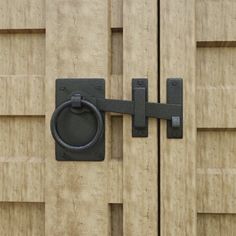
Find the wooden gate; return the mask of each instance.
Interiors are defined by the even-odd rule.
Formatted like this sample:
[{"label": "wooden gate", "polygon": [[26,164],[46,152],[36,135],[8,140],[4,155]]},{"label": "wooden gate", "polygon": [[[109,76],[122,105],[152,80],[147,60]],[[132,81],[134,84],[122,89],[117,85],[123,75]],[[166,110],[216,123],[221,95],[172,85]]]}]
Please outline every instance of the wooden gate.
[{"label": "wooden gate", "polygon": [[[159,236],[231,236],[236,235],[235,198],[236,193],[235,180],[236,128],[234,93],[236,70],[236,20],[236,0],[43,0],[0,0],[0,131],[0,236]],[[166,102],[166,79],[180,77],[184,82],[184,139],[166,139],[166,121],[158,122],[154,119],[149,119],[149,138],[132,138],[131,126],[131,116],[106,113],[106,154],[104,162],[59,162],[55,160],[55,146],[49,128],[51,115],[55,108],[55,79],[60,78],[104,78],[106,82],[106,98],[131,99],[131,78],[148,78],[150,102]]]}]

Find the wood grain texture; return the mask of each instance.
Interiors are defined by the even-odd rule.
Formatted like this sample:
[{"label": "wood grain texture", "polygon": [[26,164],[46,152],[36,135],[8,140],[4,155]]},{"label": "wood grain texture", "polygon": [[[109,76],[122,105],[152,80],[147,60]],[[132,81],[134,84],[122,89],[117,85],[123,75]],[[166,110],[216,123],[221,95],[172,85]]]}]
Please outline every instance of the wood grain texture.
[{"label": "wood grain texture", "polygon": [[123,205],[121,204],[110,204],[111,224],[110,235],[111,236],[123,236]]},{"label": "wood grain texture", "polygon": [[0,138],[0,201],[8,201],[43,202],[44,200],[44,157],[44,117],[0,117],[0,128],[3,134]]},{"label": "wood grain texture", "polygon": [[235,157],[236,149],[236,129],[198,129],[197,136],[197,168],[203,168],[201,169],[208,168],[236,168],[236,161]]},{"label": "wood grain texture", "polygon": [[0,59],[0,75],[45,75],[45,35],[40,33],[41,34],[35,34],[0,34],[0,52],[1,50]]},{"label": "wood grain texture", "polygon": [[2,203],[1,201],[0,206],[0,229],[1,235],[6,236],[44,236],[44,203],[6,203],[8,202]]},{"label": "wood grain texture", "polygon": [[203,213],[236,213],[235,201],[236,191],[236,162],[235,157],[236,149],[235,145],[236,139],[236,131],[227,129],[220,130],[219,128],[214,130],[198,130],[197,139],[197,190],[197,211]]},{"label": "wood grain texture", "polygon": [[27,162],[27,160],[21,162],[0,162],[0,201],[13,202],[44,202],[44,186],[45,176],[44,167],[44,163],[36,161]]},{"label": "wood grain texture", "polygon": [[232,214],[198,214],[198,218],[197,231],[199,236],[213,236],[211,235],[218,236],[232,236],[236,235],[236,215]]},{"label": "wood grain texture", "polygon": [[206,169],[197,169],[197,190],[198,188],[197,195],[197,208],[198,212],[203,213],[236,213],[235,199],[236,191],[236,168],[232,169],[228,168],[227,169],[219,168],[210,168]]},{"label": "wood grain texture", "polygon": [[123,74],[123,35],[122,31],[112,31],[111,36],[111,74],[114,75],[119,75]]},{"label": "wood grain texture", "polygon": [[122,28],[123,26],[123,0],[110,0],[111,2],[111,28]]},{"label": "wood grain texture", "polygon": [[[122,99],[123,95],[123,76],[121,75],[111,75],[110,82],[110,97],[113,99]],[[120,114],[116,113],[112,113],[112,115],[117,116],[117,115],[120,116]]]},{"label": "wood grain texture", "polygon": [[222,42],[227,41],[236,41],[236,4],[235,0],[196,0],[196,33],[197,41],[218,41]]},{"label": "wood grain texture", "polygon": [[[54,1],[46,0],[46,7],[47,11],[46,34],[46,107],[46,190],[45,196],[46,206],[46,235],[56,236],[61,235],[82,235],[87,236],[94,235],[98,236],[102,235],[107,236],[109,229],[109,216],[107,186],[108,167],[107,158],[102,162],[59,162],[55,161],[54,143],[49,130],[50,117],[54,109],[55,79],[61,77],[108,78],[109,68],[108,69],[110,30],[108,22],[108,13],[109,6],[108,1],[104,1],[94,0],[90,1],[84,0]],[[106,153],[110,153],[109,146],[107,142],[106,149]],[[108,132],[105,136],[109,139]]]},{"label": "wood grain texture", "polygon": [[44,76],[26,76],[17,75],[12,76],[10,75],[8,76],[0,76],[0,100],[3,101],[0,110],[0,115],[9,115],[30,115],[43,116],[45,113],[44,108],[45,104],[44,99]]},{"label": "wood grain texture", "polygon": [[[141,236],[146,235],[153,236],[157,236],[157,126],[156,119],[149,119],[149,133],[147,138],[132,138],[131,123],[131,116],[124,116],[123,127],[123,193],[124,235],[135,236]],[[137,0],[135,1],[124,1],[123,6],[123,45],[124,49],[123,60],[123,66],[124,74],[123,87],[124,99],[131,99],[131,84],[132,78],[148,78],[149,84],[149,101],[157,101],[157,2],[153,0]]]},{"label": "wood grain texture", "polygon": [[236,2],[232,0],[196,0],[196,35],[197,39],[196,76],[197,85],[196,89],[197,97],[197,127],[199,128],[197,134],[197,211],[202,214],[198,214],[198,235],[214,235],[218,236],[225,235],[235,235],[235,217],[236,175],[235,148],[236,134],[235,130],[236,124],[233,118],[235,115],[236,100],[235,93],[236,85],[235,81],[236,67],[236,53],[235,49],[236,35]]},{"label": "wood grain texture", "polygon": [[160,153],[161,163],[161,184],[160,188],[161,198],[161,236],[177,236],[192,236],[196,235],[196,189],[195,182],[196,178],[195,153],[196,136],[195,115],[195,53],[196,49],[195,32],[195,0],[184,1],[168,0],[170,1],[160,0],[160,66],[161,102],[166,102],[166,78],[183,78],[184,92],[184,122],[183,139],[167,139],[166,134],[166,122],[161,120],[161,149]]},{"label": "wood grain texture", "polygon": [[197,126],[200,128],[236,128],[236,122],[234,118],[236,116],[236,112],[235,108],[236,104],[236,99],[235,95],[236,83],[235,79],[236,71],[236,48],[226,47],[228,48],[197,48],[197,60],[196,64],[197,68],[196,72],[197,80]]},{"label": "wood grain texture", "polygon": [[108,184],[109,203],[122,203],[123,201],[123,117],[121,116],[111,116],[111,155],[109,160],[108,161],[108,169],[109,173]]},{"label": "wood grain texture", "polygon": [[45,1],[43,0],[11,0],[7,1],[0,1],[0,13],[1,17],[0,26],[0,30],[3,29],[33,29],[44,28],[45,26]]},{"label": "wood grain texture", "polygon": [[[121,229],[119,229],[121,219],[123,222],[123,211],[122,207],[123,199],[123,119],[122,114],[116,113],[110,113],[110,128],[110,149],[111,153],[107,156],[108,158],[108,198],[111,208],[111,231],[110,235],[123,235],[123,223]],[[123,99],[123,27],[123,0],[111,0],[110,4],[110,28],[111,32],[110,37],[111,48],[110,57],[110,69],[109,84],[109,92],[108,96],[113,99]]]},{"label": "wood grain texture", "polygon": [[31,159],[37,160],[43,162],[44,160],[44,117],[0,117],[0,126],[1,132],[3,132],[5,136],[0,136],[0,161],[5,162],[11,161],[11,157],[16,161],[31,161]]}]

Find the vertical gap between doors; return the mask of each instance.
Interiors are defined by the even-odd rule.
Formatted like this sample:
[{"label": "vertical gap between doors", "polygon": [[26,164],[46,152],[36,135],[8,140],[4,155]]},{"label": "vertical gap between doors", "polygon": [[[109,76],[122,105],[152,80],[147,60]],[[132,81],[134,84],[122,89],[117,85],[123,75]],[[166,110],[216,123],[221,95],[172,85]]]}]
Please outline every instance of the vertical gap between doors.
[{"label": "vertical gap between doors", "polygon": [[[157,145],[158,145],[157,158],[158,158],[157,165],[158,165],[157,168],[158,173],[157,178],[157,191],[158,191],[157,196],[158,200],[157,198],[158,203],[157,205],[158,211],[157,218],[158,216],[157,229],[157,235],[160,236],[161,236],[161,153],[160,148],[161,150],[161,145],[160,124],[160,120],[157,121],[158,130]],[[161,92],[160,85],[161,87],[160,78],[161,80],[160,75],[160,1],[162,0],[157,0],[157,80],[158,78],[157,87],[157,97],[159,104],[160,102],[160,90]]]}]

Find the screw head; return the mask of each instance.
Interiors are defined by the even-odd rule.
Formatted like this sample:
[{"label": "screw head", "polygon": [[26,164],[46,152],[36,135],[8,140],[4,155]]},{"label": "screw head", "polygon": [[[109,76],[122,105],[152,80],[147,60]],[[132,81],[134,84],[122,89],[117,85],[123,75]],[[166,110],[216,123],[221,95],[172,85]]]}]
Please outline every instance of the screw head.
[{"label": "screw head", "polygon": [[63,91],[67,88],[65,87],[60,87],[59,90],[61,91]]}]

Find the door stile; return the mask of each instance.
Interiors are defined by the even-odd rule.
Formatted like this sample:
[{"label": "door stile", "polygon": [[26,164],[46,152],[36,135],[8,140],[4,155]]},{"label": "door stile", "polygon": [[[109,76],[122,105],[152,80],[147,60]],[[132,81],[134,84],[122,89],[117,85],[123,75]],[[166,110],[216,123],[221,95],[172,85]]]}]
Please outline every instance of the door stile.
[{"label": "door stile", "polygon": [[196,151],[196,134],[195,111],[195,54],[196,50],[195,35],[195,1],[160,0],[160,90],[161,102],[166,102],[166,78],[183,78],[184,96],[184,124],[183,139],[167,139],[166,128],[166,121],[161,121],[160,157],[161,169],[160,191],[161,219],[161,236],[171,235],[178,236],[192,236],[196,235],[196,169],[195,165]]}]

